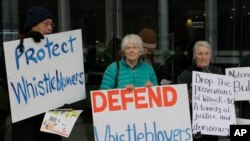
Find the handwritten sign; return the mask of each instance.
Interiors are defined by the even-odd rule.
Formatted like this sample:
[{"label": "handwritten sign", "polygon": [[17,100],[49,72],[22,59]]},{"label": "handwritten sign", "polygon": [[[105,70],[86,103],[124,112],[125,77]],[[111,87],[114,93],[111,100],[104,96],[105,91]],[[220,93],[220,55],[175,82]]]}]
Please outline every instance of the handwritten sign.
[{"label": "handwritten sign", "polygon": [[182,84],[180,85],[172,85],[158,86],[150,88],[140,87],[131,92],[125,89],[118,89],[94,91],[91,91],[92,110],[94,123],[94,129],[95,141],[116,140],[123,141],[137,141],[141,140],[148,141],[167,140],[171,141],[178,140],[183,141],[181,140],[192,141],[192,136],[191,125],[187,89],[187,84]]},{"label": "handwritten sign", "polygon": [[192,80],[192,99],[193,117],[192,119],[193,123],[192,127],[194,133],[201,131],[202,134],[215,135],[227,136],[230,132],[229,133],[230,124],[235,124],[236,122],[234,102],[233,83],[233,78],[227,76],[215,74],[198,72],[193,71]]},{"label": "handwritten sign", "polygon": [[225,71],[227,76],[231,76],[234,77],[233,90],[234,88],[235,97],[235,101],[239,101],[250,100],[250,67],[240,67],[238,68],[226,68]]},{"label": "handwritten sign", "polygon": [[9,95],[11,107],[12,122],[16,122],[33,116],[64,105],[86,98],[85,89],[83,61],[81,29],[72,31],[48,35],[40,43],[36,43],[31,39],[24,39],[24,49],[22,52],[19,46],[20,40],[4,42],[4,48],[8,83]]}]

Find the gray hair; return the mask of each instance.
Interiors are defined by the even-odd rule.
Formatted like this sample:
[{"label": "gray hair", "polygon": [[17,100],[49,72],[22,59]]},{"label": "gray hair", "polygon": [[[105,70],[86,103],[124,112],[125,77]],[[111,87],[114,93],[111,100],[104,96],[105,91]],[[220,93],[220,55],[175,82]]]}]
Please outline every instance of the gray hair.
[{"label": "gray hair", "polygon": [[135,34],[129,34],[125,36],[122,40],[121,46],[121,50],[124,51],[125,47],[129,46],[128,45],[128,44],[132,44],[139,48],[140,51],[143,52],[143,43],[141,37]]},{"label": "gray hair", "polygon": [[197,55],[196,54],[196,50],[200,47],[207,47],[210,51],[212,54],[212,50],[210,44],[206,41],[197,41],[194,46],[193,49],[193,56]]}]

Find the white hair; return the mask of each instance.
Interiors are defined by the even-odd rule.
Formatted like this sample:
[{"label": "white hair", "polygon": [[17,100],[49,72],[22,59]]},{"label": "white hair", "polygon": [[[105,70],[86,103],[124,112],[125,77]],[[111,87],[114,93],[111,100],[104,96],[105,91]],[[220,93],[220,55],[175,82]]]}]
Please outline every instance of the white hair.
[{"label": "white hair", "polygon": [[209,49],[212,54],[212,50],[210,44],[206,41],[197,41],[194,46],[193,49],[193,58],[196,54],[196,52],[199,47],[205,47]]},{"label": "white hair", "polygon": [[143,43],[141,37],[135,34],[129,34],[125,36],[122,40],[121,46],[121,50],[124,51],[125,47],[129,46],[128,45],[128,44],[132,44],[139,48],[140,51],[143,52]]}]

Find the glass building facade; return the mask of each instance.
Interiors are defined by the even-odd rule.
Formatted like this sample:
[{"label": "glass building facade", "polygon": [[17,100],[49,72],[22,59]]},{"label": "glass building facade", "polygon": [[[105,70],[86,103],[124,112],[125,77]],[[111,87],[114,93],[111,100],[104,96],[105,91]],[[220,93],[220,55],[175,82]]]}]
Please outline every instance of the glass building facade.
[{"label": "glass building facade", "polygon": [[[59,32],[80,29],[82,30],[84,61],[84,65],[85,71],[88,75],[88,80],[86,84],[87,92],[87,98],[74,106],[85,110],[84,120],[77,124],[85,124],[91,128],[92,119],[91,114],[91,106],[88,91],[98,89],[105,69],[109,63],[103,51],[110,49],[109,56],[114,60],[117,52],[120,48],[119,42],[126,34],[133,33],[139,33],[141,29],[146,27],[151,28],[157,32],[157,46],[154,52],[154,68],[157,74],[158,80],[167,79],[176,82],[177,77],[188,65],[192,63],[191,58],[193,43],[199,40],[206,40],[211,44],[213,52],[212,65],[221,67],[223,71],[228,67],[234,67],[238,66],[240,58],[250,53],[250,1],[246,0],[1,0],[0,6],[1,10],[0,19],[0,51],[1,65],[0,63],[1,81],[5,78],[5,72],[3,42],[14,40],[18,40],[19,35],[25,22],[26,14],[26,10],[31,6],[41,6],[46,8],[53,12],[56,18],[54,32]],[[6,135],[9,129],[1,129],[1,134]],[[92,136],[93,132],[84,130],[88,134]],[[78,133],[76,128],[73,133],[73,135]],[[4,109],[6,107],[2,106],[0,108]],[[90,51],[95,48],[95,51]]]}]

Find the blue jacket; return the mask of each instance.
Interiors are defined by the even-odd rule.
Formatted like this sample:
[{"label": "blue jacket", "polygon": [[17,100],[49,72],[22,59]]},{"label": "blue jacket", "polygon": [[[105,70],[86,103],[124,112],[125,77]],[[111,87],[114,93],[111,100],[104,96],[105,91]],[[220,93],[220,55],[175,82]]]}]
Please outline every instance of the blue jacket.
[{"label": "blue jacket", "polygon": [[[128,65],[126,63],[123,58],[119,62],[119,67],[120,65],[119,71],[118,84],[117,88],[123,88],[127,85],[129,84],[133,84],[136,87],[144,87],[146,82],[149,81],[151,81],[152,82],[154,86],[158,85],[157,79],[155,73],[153,69],[150,65],[143,62],[139,60],[138,64],[134,67],[136,68],[132,68]],[[116,72],[117,67],[117,63],[115,62],[114,62],[108,66],[104,73],[103,79],[101,84],[100,89],[111,89],[115,88]]]}]

